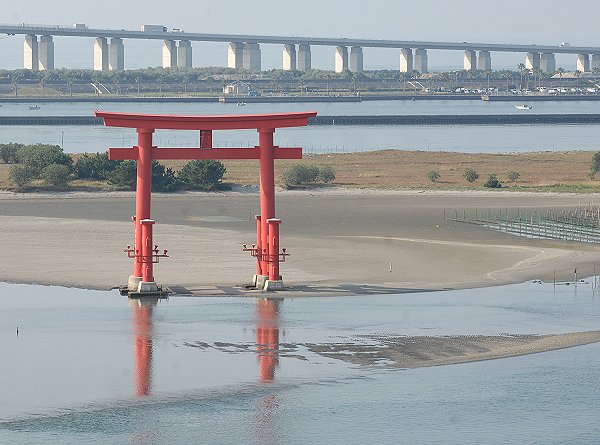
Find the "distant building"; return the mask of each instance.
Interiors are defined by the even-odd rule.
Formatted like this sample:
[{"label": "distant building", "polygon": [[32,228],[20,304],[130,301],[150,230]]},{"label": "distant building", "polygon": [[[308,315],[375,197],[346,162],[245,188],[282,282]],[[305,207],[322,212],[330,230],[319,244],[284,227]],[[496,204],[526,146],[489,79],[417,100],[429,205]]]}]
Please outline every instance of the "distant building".
[{"label": "distant building", "polygon": [[244,95],[248,95],[250,91],[256,90],[248,83],[239,81],[235,81],[223,87],[223,93],[225,94]]}]

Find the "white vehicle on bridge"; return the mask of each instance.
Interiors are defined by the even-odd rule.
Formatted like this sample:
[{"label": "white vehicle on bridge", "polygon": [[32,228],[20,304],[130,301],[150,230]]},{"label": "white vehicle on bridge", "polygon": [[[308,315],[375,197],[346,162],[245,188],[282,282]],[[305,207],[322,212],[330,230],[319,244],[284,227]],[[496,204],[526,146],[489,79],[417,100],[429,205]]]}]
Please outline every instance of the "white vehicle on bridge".
[{"label": "white vehicle on bridge", "polygon": [[167,32],[167,27],[160,25],[142,24],[139,29],[143,32]]}]

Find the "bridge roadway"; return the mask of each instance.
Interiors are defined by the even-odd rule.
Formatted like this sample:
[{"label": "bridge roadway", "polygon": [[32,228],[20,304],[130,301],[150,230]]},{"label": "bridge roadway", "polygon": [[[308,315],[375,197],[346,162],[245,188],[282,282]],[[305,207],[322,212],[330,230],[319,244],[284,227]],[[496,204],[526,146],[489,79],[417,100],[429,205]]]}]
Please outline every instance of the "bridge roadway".
[{"label": "bridge roadway", "polygon": [[353,46],[377,48],[407,48],[449,50],[476,50],[500,52],[525,52],[577,54],[589,54],[600,53],[600,47],[526,44],[512,44],[469,42],[450,42],[367,39],[319,37],[251,35],[239,34],[212,34],[177,31],[159,32],[152,32],[135,30],[90,28],[85,29],[66,26],[40,25],[27,24],[15,25],[0,24],[0,34],[17,35],[43,35],[81,37],[159,40],[182,40],[212,42],[234,42],[276,44],[304,44],[320,46]]},{"label": "bridge roadway", "polygon": [[93,70],[125,70],[123,39],[163,40],[162,63],[163,68],[192,67],[192,41],[213,42],[228,42],[228,67],[256,72],[262,71],[260,44],[283,44],[282,69],[306,71],[312,69],[311,46],[335,46],[334,70],[338,73],[348,70],[354,72],[363,72],[363,47],[400,49],[400,71],[412,74],[414,70],[423,73],[428,72],[428,50],[464,50],[463,70],[492,70],[491,52],[504,52],[525,53],[525,65],[527,69],[551,73],[556,71],[555,53],[577,54],[576,69],[581,72],[589,72],[600,68],[600,47],[574,46],[565,43],[557,45],[512,44],[470,42],[444,42],[318,37],[191,33],[176,29],[169,30],[161,25],[144,25],[153,27],[146,30],[121,30],[89,28],[84,25],[67,26],[49,25],[33,25],[24,23],[20,25],[0,25],[0,34],[25,35],[24,54],[24,68],[35,70],[54,70],[54,36],[88,37],[95,39]]}]

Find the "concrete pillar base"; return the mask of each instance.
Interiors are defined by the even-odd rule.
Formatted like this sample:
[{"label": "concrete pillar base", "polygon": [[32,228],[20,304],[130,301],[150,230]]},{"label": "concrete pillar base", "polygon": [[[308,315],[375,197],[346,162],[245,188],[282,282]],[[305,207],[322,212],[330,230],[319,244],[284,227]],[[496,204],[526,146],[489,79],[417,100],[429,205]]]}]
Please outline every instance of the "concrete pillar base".
[{"label": "concrete pillar base", "polygon": [[158,293],[159,290],[157,285],[156,282],[146,282],[140,281],[138,285],[137,292],[140,293]]},{"label": "concrete pillar base", "polygon": [[271,291],[284,290],[283,280],[266,280],[263,287],[263,291]]},{"label": "concrete pillar base", "polygon": [[142,281],[142,277],[137,277],[132,275],[130,276],[129,276],[127,288],[130,291],[137,291],[140,283]]},{"label": "concrete pillar base", "polygon": [[253,277],[253,284],[255,288],[263,289],[265,282],[268,280],[268,276],[255,274]]}]

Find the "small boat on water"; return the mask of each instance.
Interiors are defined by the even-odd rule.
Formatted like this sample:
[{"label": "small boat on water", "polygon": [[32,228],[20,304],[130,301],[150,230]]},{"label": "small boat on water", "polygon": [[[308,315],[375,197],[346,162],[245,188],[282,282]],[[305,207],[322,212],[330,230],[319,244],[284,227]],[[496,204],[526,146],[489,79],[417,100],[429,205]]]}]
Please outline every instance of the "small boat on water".
[{"label": "small boat on water", "polygon": [[237,106],[244,106],[247,104],[244,102],[237,102]]},{"label": "small boat on water", "polygon": [[528,110],[532,109],[532,106],[527,104],[518,104],[520,105],[515,105],[515,108],[519,110]]},{"label": "small boat on water", "polygon": [[29,110],[37,110],[41,108],[37,105],[33,106],[29,106]]}]

